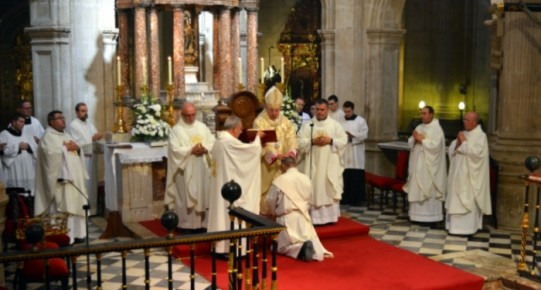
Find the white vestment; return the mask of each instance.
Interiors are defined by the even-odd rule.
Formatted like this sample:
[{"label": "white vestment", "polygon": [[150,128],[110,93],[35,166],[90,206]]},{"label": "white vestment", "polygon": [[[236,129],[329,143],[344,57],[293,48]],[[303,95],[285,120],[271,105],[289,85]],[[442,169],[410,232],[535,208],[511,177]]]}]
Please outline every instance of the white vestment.
[{"label": "white vestment", "polygon": [[433,119],[429,124],[421,124],[416,127],[415,131],[421,134],[425,137],[421,143],[416,143],[413,137],[408,138],[408,142],[411,149],[408,170],[409,174],[408,179],[403,189],[408,195],[408,199],[410,206],[409,212],[410,220],[421,222],[435,222],[443,220],[443,214],[442,203],[445,199],[447,171],[446,166],[445,139],[443,131],[437,119]]},{"label": "white vestment", "polygon": [[286,173],[279,176],[275,179],[267,196],[266,201],[271,212],[276,218],[276,222],[286,227],[279,235],[277,239],[278,245],[278,252],[297,259],[304,242],[311,241],[314,249],[314,255],[311,259],[322,261],[325,256],[332,256],[332,254],[324,248],[319,239],[312,223],[309,213],[309,204],[312,193],[312,185],[310,179],[295,168],[289,168]]},{"label": "white vestment", "polygon": [[[41,140],[37,150],[36,175],[35,198],[35,202],[34,206],[36,215],[46,212],[67,212],[73,215],[68,218],[68,223],[73,224],[73,228],[70,228],[69,234],[71,239],[76,238],[84,238],[86,230],[84,215],[83,205],[87,204],[86,195],[85,178],[88,178],[85,168],[83,154],[72,151],[68,151],[64,143],[73,139],[65,132],[59,132],[49,126]],[[63,179],[70,182],[59,182],[59,179]]]},{"label": "white vestment", "polygon": [[86,121],[83,121],[77,118],[72,121],[67,129],[67,132],[79,146],[84,155],[86,170],[89,176],[85,183],[89,199],[90,207],[90,212],[92,215],[97,213],[97,185],[98,181],[97,162],[97,156],[94,154],[92,137],[98,132],[94,125]]},{"label": "white vestment", "polygon": [[348,142],[345,148],[344,153],[344,162],[345,168],[356,169],[365,169],[365,147],[364,140],[367,138],[369,129],[365,120],[361,116],[356,116],[356,118],[352,120],[347,120],[342,124],[345,131],[353,135],[352,139],[348,137]]},{"label": "white vestment", "polygon": [[[37,145],[32,137],[27,135],[22,134],[16,131],[12,128],[8,128],[0,133],[0,143],[7,143],[2,156],[2,161],[4,169],[5,181],[6,187],[20,187],[31,191],[31,194],[34,195],[35,176],[35,162]],[[29,150],[20,150],[20,143],[22,142],[29,144]]]},{"label": "white vestment", "polygon": [[207,126],[201,122],[196,121],[192,124],[186,124],[181,118],[176,125],[171,129],[169,136],[166,186],[164,203],[170,209],[174,209],[179,218],[179,226],[184,229],[193,229],[206,228],[209,190],[210,184],[210,156],[206,154],[202,156],[198,156],[191,154],[192,149],[195,145],[200,144],[209,151],[212,148],[216,139]]},{"label": "white vestment", "polygon": [[492,214],[491,207],[489,164],[489,152],[487,138],[480,125],[470,131],[463,131],[466,139],[457,149],[456,144],[457,139],[452,142],[449,148],[450,165],[447,186],[447,195],[445,205],[447,210],[446,227],[449,233],[465,235],[475,234],[478,230],[482,228],[482,214],[488,215]]},{"label": "white vestment", "polygon": [[25,123],[25,125],[23,128],[22,133],[29,136],[34,137],[41,139],[45,132],[44,128],[38,119],[32,116],[30,116],[30,124]]},{"label": "white vestment", "polygon": [[302,112],[300,113],[301,119],[301,125],[305,123],[309,123],[311,120],[311,119],[310,115],[304,112]]},{"label": "white vestment", "polygon": [[[243,143],[234,137],[228,131],[220,131],[211,152],[213,160],[211,176],[211,186],[209,196],[209,211],[207,232],[225,231],[230,230],[230,221],[228,213],[229,202],[224,199],[221,194],[222,186],[229,181],[233,180],[240,185],[242,192],[240,198],[234,202],[234,207],[241,207],[255,214],[259,214],[260,209],[261,189],[260,156],[262,148],[259,136],[250,144]],[[225,253],[229,252],[229,243],[226,241],[221,241],[216,244],[216,253]]]},{"label": "white vestment", "polygon": [[[338,221],[340,214],[339,204],[343,190],[343,183],[342,174],[344,170],[344,164],[342,159],[343,151],[347,143],[347,136],[341,124],[329,117],[324,120],[313,119],[313,123],[303,124],[298,134],[299,148],[306,154],[304,162],[305,169],[302,171],[310,177],[314,190],[311,200],[311,208],[310,213],[313,224],[325,224]],[[319,146],[311,145],[314,138],[325,136],[333,139],[332,145]]]},{"label": "white vestment", "polygon": [[341,124],[345,122],[345,114],[341,108],[337,108],[337,110],[333,112],[334,111],[329,110],[329,116]]}]

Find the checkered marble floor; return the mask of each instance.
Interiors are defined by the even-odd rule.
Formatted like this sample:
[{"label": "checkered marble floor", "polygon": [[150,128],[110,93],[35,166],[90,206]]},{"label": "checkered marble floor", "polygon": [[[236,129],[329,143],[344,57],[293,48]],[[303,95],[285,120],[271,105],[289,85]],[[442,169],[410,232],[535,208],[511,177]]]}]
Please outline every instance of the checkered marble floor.
[{"label": "checkered marble floor", "polygon": [[[456,258],[449,254],[478,250],[498,255],[513,264],[518,260],[520,253],[520,232],[511,232],[489,228],[470,237],[448,235],[442,226],[430,227],[410,223],[406,212],[401,211],[399,206],[396,213],[390,208],[386,208],[382,211],[378,209],[364,207],[342,206],[343,215],[347,216],[371,227],[370,235],[374,238],[401,248],[465,270],[472,267],[472,264]],[[121,258],[119,253],[110,253],[102,256],[102,271],[103,289],[119,289],[121,285]],[[141,250],[131,252],[127,257],[128,279],[129,289],[144,289],[144,254]],[[152,289],[167,289],[167,257],[163,251],[155,250],[150,257],[151,281]],[[189,274],[189,267],[179,262],[174,263],[174,289],[190,289]],[[98,218],[94,220],[89,230],[92,243],[108,243],[127,238],[119,238],[108,240],[98,240],[103,230],[98,225],[104,223]],[[86,257],[80,257],[78,261],[78,286],[82,289],[86,289]],[[196,276],[196,289],[210,289],[210,283],[200,276]],[[6,283],[9,287],[12,280],[15,266],[11,265],[6,268]],[[95,258],[91,256],[91,269],[93,285],[95,287],[96,275]],[[44,289],[41,285],[30,283],[28,289]],[[530,245],[527,251],[531,251]]]}]

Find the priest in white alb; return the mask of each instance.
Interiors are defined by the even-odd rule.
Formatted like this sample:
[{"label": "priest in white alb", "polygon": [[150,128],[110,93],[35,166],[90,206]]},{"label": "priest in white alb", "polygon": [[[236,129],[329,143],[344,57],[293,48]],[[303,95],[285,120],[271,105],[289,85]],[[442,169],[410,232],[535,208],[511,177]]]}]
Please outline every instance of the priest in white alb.
[{"label": "priest in white alb", "polygon": [[262,152],[261,169],[261,192],[262,196],[261,203],[261,214],[266,215],[269,213],[265,201],[265,197],[274,179],[281,174],[280,165],[280,160],[286,156],[296,156],[297,143],[295,127],[290,120],[281,113],[281,108],[283,100],[283,96],[279,89],[274,86],[269,89],[265,96],[265,108],[256,118],[253,125],[255,129],[268,130],[274,130],[277,138],[277,142],[269,142],[265,144]]},{"label": "priest in white alb", "polygon": [[492,215],[491,204],[489,166],[489,152],[487,139],[486,135],[479,124],[479,115],[475,112],[467,112],[463,119],[464,131],[459,132],[457,139],[453,141],[449,147],[449,151],[450,165],[447,186],[447,195],[445,204],[446,210],[446,228],[450,234],[465,235],[472,235],[482,228],[482,223],[483,215]]},{"label": "priest in white alb", "polygon": [[42,125],[40,121],[36,118],[32,116],[33,108],[32,103],[28,100],[23,100],[18,104],[17,112],[22,115],[25,119],[25,126],[23,130],[23,134],[27,135],[33,138],[37,144],[39,141],[42,137],[45,132],[45,130]]},{"label": "priest in white alb", "polygon": [[35,164],[37,145],[31,136],[22,134],[25,123],[25,119],[21,114],[16,114],[11,119],[10,126],[0,133],[0,143],[6,143],[1,160],[3,164],[5,177],[6,187],[18,187],[30,190],[32,195],[34,195],[35,175]]},{"label": "priest in white alb", "polygon": [[97,165],[97,156],[94,152],[94,142],[103,138],[103,134],[98,132],[96,128],[88,119],[88,109],[85,103],[78,103],[75,107],[76,118],[70,123],[67,131],[81,149],[85,159],[86,170],[89,176],[85,184],[89,198],[90,208],[90,214],[93,215],[97,213],[97,182],[98,178]]},{"label": "priest in white alb", "polygon": [[40,142],[37,151],[35,201],[34,207],[36,216],[45,212],[66,212],[71,214],[67,222],[71,242],[83,242],[86,234],[85,213],[82,207],[87,204],[87,196],[85,184],[85,180],[88,176],[85,169],[84,160],[84,156],[76,142],[65,131],[65,119],[61,111],[54,110],[49,113],[47,117],[49,126]]},{"label": "priest in white alb", "polygon": [[329,116],[329,106],[327,101],[323,99],[316,100],[316,115],[312,122],[303,124],[298,134],[299,148],[305,153],[304,164],[305,168],[303,173],[308,175],[311,179],[314,190],[310,203],[311,205],[310,213],[313,224],[318,225],[338,222],[340,215],[340,210],[339,205],[343,190],[343,181],[342,176],[344,169],[343,154],[348,138],[342,125]]},{"label": "priest in white alb", "polygon": [[[221,192],[222,186],[229,181],[233,180],[240,185],[242,192],[240,198],[234,202],[233,206],[242,208],[258,215],[260,211],[261,189],[260,156],[262,150],[260,138],[263,134],[260,130],[252,143],[244,143],[237,139],[243,130],[243,125],[241,121],[237,116],[231,115],[225,120],[224,127],[224,131],[217,131],[217,138],[211,152],[212,160],[210,193],[209,200],[209,212],[207,232],[225,231],[230,230],[230,221],[228,213],[229,202],[222,197]],[[229,252],[229,243],[226,241],[221,241],[216,244],[216,252],[219,254],[224,254]]]},{"label": "priest in white alb", "polygon": [[321,261],[326,257],[331,257],[334,255],[324,248],[319,239],[312,223],[309,212],[311,195],[312,195],[312,185],[310,179],[296,169],[296,160],[292,157],[286,157],[281,160],[281,169],[284,173],[276,178],[273,182],[266,199],[271,214],[276,218],[276,222],[286,227],[278,236],[277,240],[279,253],[292,257],[308,261],[313,260]]},{"label": "priest in white alb", "polygon": [[168,210],[174,210],[179,218],[179,226],[184,230],[192,231],[207,227],[207,218],[208,200],[210,185],[210,156],[208,151],[214,146],[215,137],[207,126],[196,119],[196,107],[191,103],[186,102],[181,107],[181,118],[171,130],[169,134],[166,186],[164,202]]},{"label": "priest in white alb", "polygon": [[409,175],[406,183],[402,189],[408,194],[409,208],[409,219],[414,222],[433,223],[443,221],[443,201],[445,200],[447,173],[446,164],[445,139],[443,131],[439,123],[438,119],[434,118],[434,112],[433,108],[429,106],[425,106],[421,111],[421,119],[422,123],[416,127],[412,135],[408,140],[410,148],[410,154],[408,170]]}]

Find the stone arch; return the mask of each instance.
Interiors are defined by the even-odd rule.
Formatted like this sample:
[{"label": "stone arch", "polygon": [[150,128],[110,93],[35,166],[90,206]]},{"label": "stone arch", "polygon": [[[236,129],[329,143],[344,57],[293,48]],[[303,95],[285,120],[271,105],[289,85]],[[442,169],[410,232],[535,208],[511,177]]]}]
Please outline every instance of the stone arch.
[{"label": "stone arch", "polygon": [[368,18],[368,27],[374,29],[374,28],[389,29],[402,29],[402,25],[403,11],[405,6],[406,0],[374,0],[372,5],[368,5],[372,8],[366,14]]}]

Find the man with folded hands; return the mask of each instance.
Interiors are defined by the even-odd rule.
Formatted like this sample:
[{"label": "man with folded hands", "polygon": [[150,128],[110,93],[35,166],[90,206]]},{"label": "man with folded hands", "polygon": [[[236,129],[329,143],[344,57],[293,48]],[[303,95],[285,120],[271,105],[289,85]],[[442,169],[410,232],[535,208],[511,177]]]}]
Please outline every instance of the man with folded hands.
[{"label": "man with folded hands", "polygon": [[312,185],[310,179],[305,175],[299,172],[296,167],[296,160],[292,157],[286,157],[281,160],[281,169],[283,173],[275,179],[266,197],[266,202],[272,215],[276,217],[276,222],[287,227],[278,235],[278,252],[285,255],[307,261],[316,260],[321,261],[326,257],[333,257],[333,254],[324,248],[319,239],[312,223],[309,212],[310,204],[309,204],[312,193]]},{"label": "man with folded hands", "polygon": [[265,201],[265,197],[274,179],[281,174],[280,167],[280,161],[282,157],[289,156],[296,156],[297,143],[296,136],[296,129],[290,120],[281,113],[281,108],[283,100],[283,94],[274,86],[265,94],[265,108],[254,121],[254,128],[262,130],[273,130],[276,132],[277,142],[271,142],[264,144],[264,148],[262,152],[261,169],[261,214],[265,216],[269,214]]}]

